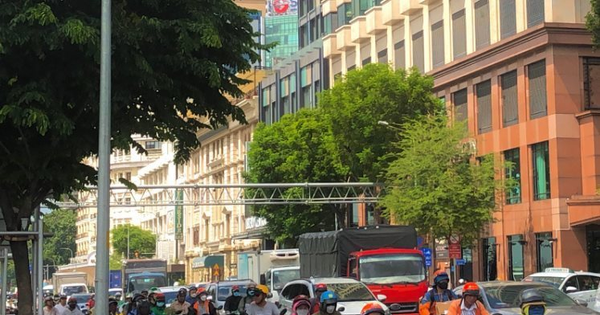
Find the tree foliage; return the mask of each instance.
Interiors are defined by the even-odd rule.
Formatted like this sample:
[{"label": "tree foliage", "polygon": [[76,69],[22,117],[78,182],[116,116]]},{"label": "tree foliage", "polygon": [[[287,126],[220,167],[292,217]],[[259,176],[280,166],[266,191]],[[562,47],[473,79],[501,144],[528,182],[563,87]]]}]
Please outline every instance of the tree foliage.
[{"label": "tree foliage", "polygon": [[485,224],[491,222],[496,204],[497,189],[506,184],[497,178],[493,156],[485,156],[473,161],[474,153],[472,147],[463,141],[469,136],[464,124],[458,123],[449,126],[446,115],[430,115],[405,123],[402,129],[403,137],[397,144],[401,151],[391,163],[386,175],[386,193],[382,202],[389,214],[399,222],[415,226],[420,233],[445,238],[455,233],[459,235],[467,242],[476,238]]},{"label": "tree foliage", "polygon": [[77,216],[74,210],[57,209],[43,216],[43,220],[46,233],[52,233],[53,237],[44,239],[43,254],[45,265],[62,265],[70,263],[71,254],[76,252],[76,243],[75,239],[77,234],[76,220]]},{"label": "tree foliage", "polygon": [[[96,182],[96,171],[81,162],[98,151],[98,120],[101,1],[23,0],[2,0],[0,5],[0,142],[0,206],[8,230],[21,230],[21,219],[30,217],[35,209],[50,196],[57,198]],[[229,116],[236,120],[244,120],[243,112],[228,101],[225,95],[240,96],[239,84],[246,83],[235,74],[251,69],[251,64],[260,57],[255,51],[265,48],[255,41],[248,10],[238,7],[232,0],[212,0],[200,2],[189,0],[112,0],[113,27],[112,148],[128,149],[130,145],[143,152],[143,147],[131,140],[132,133],[160,140],[175,141],[177,150],[176,159],[179,163],[189,157],[189,152],[199,145],[196,133],[199,129],[226,123]],[[31,281],[28,266],[27,242],[13,238],[11,244],[19,287],[19,314],[26,315],[32,314]],[[187,117],[206,117],[205,122]]]},{"label": "tree foliage", "polygon": [[[151,256],[156,250],[156,236],[152,232],[130,224],[125,224],[112,229],[111,234],[111,238],[114,254],[127,258],[135,258],[134,253],[135,251],[139,252],[140,256]],[[129,244],[129,257],[127,256],[128,242]]]},{"label": "tree foliage", "polygon": [[387,64],[369,64],[360,69],[349,71],[346,76],[331,89],[322,93],[319,100],[319,106],[323,109],[330,121],[332,128],[335,142],[343,164],[349,168],[348,179],[354,181],[365,179],[371,181],[380,180],[388,164],[387,154],[397,149],[393,144],[400,135],[393,132],[389,126],[381,125],[378,121],[385,121],[391,126],[400,124],[421,114],[432,113],[442,108],[438,99],[432,94],[433,78],[420,74],[415,68],[407,72],[403,69],[394,70]]},{"label": "tree foliage", "polygon": [[586,18],[586,24],[588,29],[592,34],[592,39],[593,43],[596,48],[600,47],[600,0],[590,0],[591,4],[591,9]]},{"label": "tree foliage", "polygon": [[[245,175],[246,181],[250,183],[282,183],[343,181],[348,169],[341,163],[336,147],[331,129],[321,110],[317,109],[304,109],[295,114],[283,116],[281,120],[271,125],[260,124],[256,130],[248,155],[249,170]],[[315,231],[334,228],[335,211],[342,215],[341,208],[317,205],[276,205],[274,206],[258,206],[253,209],[257,215],[266,218],[268,223],[267,227],[273,237],[281,242],[293,245],[295,241],[295,237],[304,232]],[[297,195],[300,191],[293,189],[289,189],[285,192],[291,196]]]}]

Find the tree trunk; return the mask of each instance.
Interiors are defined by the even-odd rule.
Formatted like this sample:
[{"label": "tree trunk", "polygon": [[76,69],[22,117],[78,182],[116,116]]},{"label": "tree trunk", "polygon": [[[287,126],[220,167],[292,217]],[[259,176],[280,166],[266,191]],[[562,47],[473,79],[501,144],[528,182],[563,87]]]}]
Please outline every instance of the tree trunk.
[{"label": "tree trunk", "polygon": [[19,315],[33,315],[33,299],[32,292],[31,275],[29,269],[29,264],[28,241],[11,241],[10,244],[13,259],[15,267],[15,274],[18,287],[18,311]]}]

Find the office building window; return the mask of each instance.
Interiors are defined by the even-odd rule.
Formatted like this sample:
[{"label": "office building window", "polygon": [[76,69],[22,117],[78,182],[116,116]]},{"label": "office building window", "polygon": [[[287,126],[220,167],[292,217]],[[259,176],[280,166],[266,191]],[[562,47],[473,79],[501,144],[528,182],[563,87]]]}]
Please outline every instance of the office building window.
[{"label": "office building window", "polygon": [[405,49],[404,40],[398,42],[394,45],[395,55],[395,68],[397,69],[404,68],[406,67],[405,62]]},{"label": "office building window", "polygon": [[502,75],[500,79],[501,89],[502,114],[503,116],[503,126],[506,127],[518,123],[518,95],[517,78],[517,74],[516,70]]},{"label": "office building window", "polygon": [[527,23],[529,28],[544,22],[544,17],[545,11],[544,4],[544,0],[527,0]]},{"label": "office building window", "polygon": [[497,279],[497,251],[496,237],[490,237],[482,239],[482,259],[483,281],[493,281]]},{"label": "office building window", "polygon": [[475,3],[475,28],[476,44],[476,48],[479,49],[486,46],[490,44],[490,16],[489,5],[488,0],[480,0]]},{"label": "office building window", "polygon": [[458,91],[453,94],[454,112],[454,116],[456,121],[465,121],[468,119],[467,98],[467,90],[465,87],[465,89]]},{"label": "office building window", "polygon": [[511,235],[507,237],[508,243],[509,254],[508,275],[508,280],[517,281],[522,281],[524,274],[524,246],[525,242],[523,236],[524,235]]},{"label": "office building window", "polygon": [[488,80],[483,82],[476,85],[477,109],[477,123],[479,135],[480,134],[488,132],[492,130],[492,120],[491,97],[491,82],[492,81]]},{"label": "office building window", "polygon": [[374,5],[373,0],[352,0],[352,8],[353,16],[355,17],[359,16],[364,15],[366,11],[372,7]]},{"label": "office building window", "polygon": [[388,62],[387,55],[387,48],[378,52],[378,62],[381,63],[386,63]]},{"label": "office building window", "polygon": [[328,14],[323,17],[323,25],[324,23],[323,29],[324,35],[327,35],[331,33],[336,30],[338,26],[337,27],[338,20],[336,11]]},{"label": "office building window", "polygon": [[553,249],[552,232],[547,232],[543,233],[536,233],[537,257],[537,272],[543,272],[547,268],[554,267],[553,260]]},{"label": "office building window", "polygon": [[423,35],[423,31],[415,32],[412,36],[413,46],[412,48],[413,66],[417,67],[422,73],[424,70],[424,48]]},{"label": "office building window", "polygon": [[308,9],[308,2],[310,1],[303,0],[299,0],[299,15],[300,17],[304,16],[308,12],[307,7]]},{"label": "office building window", "polygon": [[444,36],[443,21],[441,20],[431,25],[431,35],[432,59],[433,67],[435,68],[444,65]]},{"label": "office building window", "polygon": [[532,150],[532,160],[533,178],[534,200],[538,200],[549,199],[551,195],[550,188],[550,179],[549,156],[548,142],[542,142],[531,146]]},{"label": "office building window", "polygon": [[362,64],[363,66],[367,64],[371,63],[371,57],[368,57],[362,60]]},{"label": "office building window", "polygon": [[345,3],[337,7],[338,27],[340,27],[344,25],[349,24],[350,20],[353,18],[352,5],[351,3]]},{"label": "office building window", "polygon": [[521,202],[521,185],[520,162],[520,148],[515,148],[504,152],[504,160],[507,164],[505,173],[505,177],[514,180],[514,185],[507,189],[506,194],[506,204],[516,204]]},{"label": "office building window", "polygon": [[516,11],[515,0],[501,0],[500,3],[500,24],[501,38],[503,39],[513,35],[516,33]]},{"label": "office building window", "polygon": [[584,84],[584,108],[587,109],[600,108],[600,58],[583,58]]},{"label": "office building window", "polygon": [[547,115],[547,107],[546,84],[546,69],[545,60],[544,60],[531,64],[527,67],[528,71],[529,96],[530,119],[542,117]]},{"label": "office building window", "polygon": [[456,59],[466,55],[466,28],[465,9],[463,9],[453,14],[452,19],[453,43],[453,53],[454,59]]}]

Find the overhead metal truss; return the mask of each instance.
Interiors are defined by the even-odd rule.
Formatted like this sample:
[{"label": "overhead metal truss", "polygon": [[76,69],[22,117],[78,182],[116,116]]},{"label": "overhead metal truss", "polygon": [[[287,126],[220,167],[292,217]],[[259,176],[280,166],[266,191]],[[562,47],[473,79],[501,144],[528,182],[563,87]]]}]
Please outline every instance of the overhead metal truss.
[{"label": "overhead metal truss", "polygon": [[[381,185],[373,183],[280,183],[268,184],[263,183],[259,184],[220,184],[198,185],[148,185],[138,186],[134,189],[123,186],[112,186],[110,196],[110,207],[150,207],[183,206],[236,205],[266,205],[289,204],[340,204],[363,203],[374,203],[378,201],[383,190]],[[53,202],[62,208],[92,208],[97,206],[97,199],[98,191],[96,187],[88,187],[88,189],[77,193],[77,202]]]}]

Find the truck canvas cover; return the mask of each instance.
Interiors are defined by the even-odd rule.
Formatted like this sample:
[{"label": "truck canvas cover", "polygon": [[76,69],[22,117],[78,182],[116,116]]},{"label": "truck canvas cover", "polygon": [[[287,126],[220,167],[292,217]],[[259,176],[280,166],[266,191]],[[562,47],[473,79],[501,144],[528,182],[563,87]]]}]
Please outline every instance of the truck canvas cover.
[{"label": "truck canvas cover", "polygon": [[417,247],[417,233],[413,226],[400,226],[380,225],[355,228],[348,228],[336,231],[311,233],[302,234],[299,239],[300,263],[300,267],[301,277],[333,277],[346,275],[347,263],[350,253],[363,250],[367,250],[387,248],[410,249]]}]

